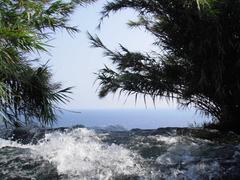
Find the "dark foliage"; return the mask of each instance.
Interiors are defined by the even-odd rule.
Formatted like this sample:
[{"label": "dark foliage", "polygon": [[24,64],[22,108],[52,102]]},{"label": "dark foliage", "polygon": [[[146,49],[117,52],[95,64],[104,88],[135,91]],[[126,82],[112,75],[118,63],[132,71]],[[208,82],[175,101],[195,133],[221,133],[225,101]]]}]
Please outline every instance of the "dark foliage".
[{"label": "dark foliage", "polygon": [[21,0],[17,1],[13,0],[1,0],[0,3],[0,118],[7,124],[14,126],[26,125],[30,123],[34,120],[38,120],[41,124],[46,125],[52,124],[56,118],[55,111],[59,102],[66,102],[68,98],[67,94],[70,93],[70,88],[62,88],[60,83],[55,83],[51,81],[51,74],[48,67],[45,65],[38,65],[32,66],[31,53],[46,51],[49,46],[46,42],[50,39],[57,30],[67,30],[70,34],[78,31],[76,27],[68,25],[69,17],[73,12],[77,5],[84,5],[84,3],[91,2],[91,0],[75,0],[71,1],[53,0]]},{"label": "dark foliage", "polygon": [[90,36],[93,46],[105,49],[105,55],[109,57],[116,66],[116,71],[106,67],[99,72],[98,77],[100,81],[100,97],[105,97],[109,92],[126,91],[132,94],[138,94],[140,93],[152,96],[154,100],[157,97],[164,97],[176,99],[180,106],[193,106],[202,112],[213,117],[213,121],[217,123],[222,129],[239,131],[240,124],[239,120],[240,114],[240,1],[222,0],[208,0],[204,1],[186,0],[116,0],[106,4],[102,12],[103,18],[108,17],[111,12],[115,12],[129,7],[139,13],[139,18],[137,22],[129,22],[130,27],[143,27],[155,37],[155,45],[159,47],[159,53],[151,54],[145,54],[138,52],[131,52],[124,47],[118,52],[112,51],[103,45],[99,38]]}]

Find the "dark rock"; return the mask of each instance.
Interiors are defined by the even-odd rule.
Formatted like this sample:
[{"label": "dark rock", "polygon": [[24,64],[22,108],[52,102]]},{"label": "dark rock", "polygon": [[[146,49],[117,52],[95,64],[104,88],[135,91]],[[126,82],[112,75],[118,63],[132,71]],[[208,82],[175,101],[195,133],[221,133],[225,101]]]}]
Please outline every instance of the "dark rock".
[{"label": "dark rock", "polygon": [[120,125],[112,125],[104,127],[104,130],[109,131],[127,131],[127,129]]},{"label": "dark rock", "polygon": [[175,128],[171,127],[172,128],[169,127],[165,127],[167,128],[159,128],[155,130],[152,130],[154,131],[150,134],[153,135],[176,135],[176,133],[177,129],[178,129],[180,128]]},{"label": "dark rock", "polygon": [[95,126],[97,127],[92,127],[89,129],[93,129],[98,132],[99,132],[103,131],[101,132],[118,132],[129,131],[127,129],[120,125],[108,125],[110,126],[100,127]]},{"label": "dark rock", "polygon": [[9,139],[13,141],[16,141],[22,144],[37,144],[39,140],[43,139],[44,138],[46,133],[50,133],[55,131],[64,132],[68,130],[74,129],[77,128],[82,128],[85,126],[79,125],[78,125],[71,128],[66,127],[50,128],[29,127],[21,127],[13,129],[9,129],[4,131],[2,131],[2,135],[0,134],[2,138],[7,139]]},{"label": "dark rock", "polygon": [[46,131],[45,129],[37,128],[29,128],[19,127],[21,128],[16,128],[12,130],[13,131],[9,134],[8,138],[14,141],[16,141],[23,144],[28,144],[30,143],[35,144],[41,139],[45,137],[45,133]]},{"label": "dark rock", "polygon": [[59,127],[55,128],[47,129],[47,132],[54,132],[55,131],[64,132],[70,128],[67,127]]},{"label": "dark rock", "polygon": [[151,135],[151,133],[155,130],[151,129],[145,129],[133,128],[135,129],[131,129],[130,132],[135,135],[140,135],[144,136]]},{"label": "dark rock", "polygon": [[224,143],[231,144],[239,144],[240,142],[240,135],[239,135],[235,133],[230,131],[228,132],[223,132],[218,130],[212,129],[194,128],[186,128],[182,129],[177,129],[177,135],[191,136],[191,137],[203,139],[212,141],[217,143],[224,144]]},{"label": "dark rock", "polygon": [[49,162],[45,160],[40,157],[35,157],[31,152],[29,149],[18,148],[14,147],[5,147],[0,149],[0,179],[3,180],[30,180],[34,179],[39,180],[58,180],[59,178],[57,171],[57,169]]},{"label": "dark rock", "polygon": [[82,128],[86,128],[84,127],[86,126],[80,124],[72,126],[72,129]]}]

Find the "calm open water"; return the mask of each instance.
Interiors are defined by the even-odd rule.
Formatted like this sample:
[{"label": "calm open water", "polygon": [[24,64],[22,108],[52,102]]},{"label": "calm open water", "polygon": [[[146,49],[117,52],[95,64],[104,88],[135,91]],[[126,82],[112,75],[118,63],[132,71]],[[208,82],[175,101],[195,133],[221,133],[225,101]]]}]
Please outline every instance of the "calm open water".
[{"label": "calm open water", "polygon": [[137,109],[133,109],[129,110],[123,109],[125,110],[77,110],[82,113],[75,113],[64,111],[58,115],[58,120],[54,127],[67,127],[79,124],[83,125],[87,127],[103,127],[113,125],[120,125],[128,129],[138,128],[145,129],[153,129],[161,127],[187,127],[192,124],[201,124],[209,119],[198,114],[193,110],[188,110],[162,109],[158,110],[150,109],[152,110],[144,109],[143,110]]}]

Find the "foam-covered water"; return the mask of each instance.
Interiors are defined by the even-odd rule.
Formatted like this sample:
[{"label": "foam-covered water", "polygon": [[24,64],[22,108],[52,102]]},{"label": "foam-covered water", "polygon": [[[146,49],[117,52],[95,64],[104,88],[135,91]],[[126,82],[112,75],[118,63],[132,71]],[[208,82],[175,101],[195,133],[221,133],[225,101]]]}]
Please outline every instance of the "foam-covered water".
[{"label": "foam-covered water", "polygon": [[137,162],[140,157],[135,153],[119,145],[111,144],[113,145],[108,145],[100,140],[100,139],[93,131],[82,128],[83,129],[75,129],[75,130],[62,133],[63,132],[54,132],[46,135],[44,139],[40,141],[37,145],[22,145],[11,141],[0,139],[0,148],[7,146],[32,149],[31,153],[35,155],[39,155],[50,162],[55,165],[57,169],[59,174],[64,175],[65,178],[75,179],[93,178],[102,179],[106,179],[123,175],[140,175],[143,171],[140,166]]},{"label": "foam-covered water", "polygon": [[[142,130],[137,131],[113,132],[95,132],[82,127],[77,129],[67,130],[63,132],[55,131],[45,134],[45,138],[40,140],[37,144],[29,144],[23,145],[19,143],[9,140],[0,139],[0,151],[4,156],[0,157],[0,167],[5,167],[0,169],[0,174],[7,180],[10,176],[19,178],[18,170],[23,178],[41,178],[44,170],[40,164],[45,164],[48,170],[48,179],[106,179],[227,179],[236,179],[240,177],[240,146],[237,144],[221,144],[208,140],[196,138],[189,136],[178,135],[173,133],[163,134],[154,134],[150,130],[146,132]],[[25,165],[35,171],[37,170],[42,172],[30,172],[24,169]],[[29,165],[28,161],[36,161]],[[16,157],[13,164],[12,164],[14,156]],[[11,167],[15,167],[12,172]]]}]

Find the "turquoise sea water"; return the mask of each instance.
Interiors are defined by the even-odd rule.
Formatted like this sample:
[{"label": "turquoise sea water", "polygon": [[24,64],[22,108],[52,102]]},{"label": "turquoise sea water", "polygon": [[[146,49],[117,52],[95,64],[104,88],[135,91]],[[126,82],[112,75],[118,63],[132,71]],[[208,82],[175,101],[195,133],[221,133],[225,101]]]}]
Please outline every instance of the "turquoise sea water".
[{"label": "turquoise sea water", "polygon": [[164,109],[157,110],[151,109],[152,110],[144,109],[133,109],[129,110],[123,109],[125,110],[77,110],[82,113],[75,113],[64,111],[58,115],[58,120],[54,127],[60,127],[64,126],[67,127],[79,124],[89,127],[103,127],[113,125],[120,125],[128,129],[136,128],[147,129],[153,129],[161,127],[187,127],[192,124],[201,124],[209,119],[198,114],[193,110],[178,110],[172,109],[174,110]]}]

